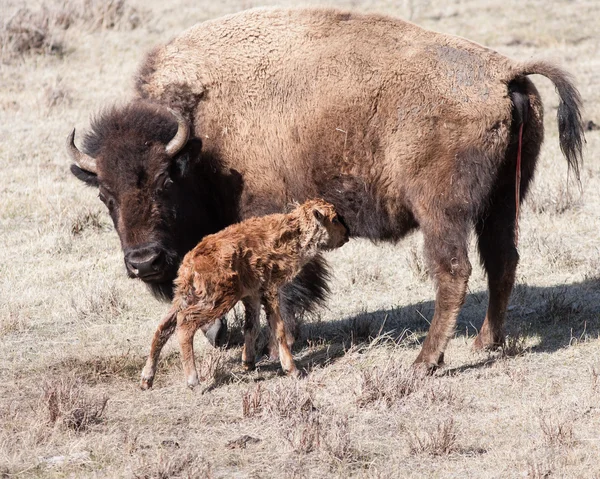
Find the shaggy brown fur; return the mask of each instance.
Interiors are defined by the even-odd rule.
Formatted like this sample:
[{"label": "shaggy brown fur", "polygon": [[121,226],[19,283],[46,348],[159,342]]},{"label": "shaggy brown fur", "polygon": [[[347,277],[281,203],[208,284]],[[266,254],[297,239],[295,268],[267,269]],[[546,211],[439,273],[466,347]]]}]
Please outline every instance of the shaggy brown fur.
[{"label": "shaggy brown fur", "polygon": [[[196,224],[193,234],[201,234],[210,224],[201,215],[226,225],[247,217],[280,211],[289,202],[319,196],[332,203],[346,220],[352,235],[395,242],[417,227],[423,232],[426,252],[437,287],[436,306],[429,334],[416,361],[432,368],[440,365],[466,292],[471,266],[467,253],[468,236],[473,226],[478,236],[480,256],[489,278],[490,299],[487,315],[475,345],[479,348],[497,347],[503,340],[503,322],[518,260],[514,239],[516,149],[518,128],[523,124],[521,201],[533,177],[543,135],[542,99],[527,75],[542,74],[555,83],[559,97],[558,120],[560,144],[569,165],[578,172],[583,138],[579,95],[567,73],[546,61],[518,62],[463,38],[433,32],[394,18],[315,8],[295,9],[255,9],[197,25],[150,53],[137,77],[137,97],[127,108],[103,115],[86,141],[86,148],[95,158],[95,173],[74,166],[74,173],[88,182],[96,181],[105,195],[111,194],[123,220],[116,226],[125,248],[144,259],[149,248],[179,259],[183,248],[159,249],[173,241],[189,243],[184,229]],[[165,106],[177,107],[192,127],[192,142],[203,141],[199,157],[184,150],[182,156],[169,159],[143,145],[165,146],[166,129],[173,136],[176,122],[167,123]],[[147,115],[156,129],[150,141],[134,127],[111,128],[110,123],[130,110],[148,111],[149,103],[159,111]],[[151,171],[169,171],[174,182],[172,192],[183,197],[180,204],[157,193]],[[179,212],[175,225],[164,220],[174,211]],[[157,263],[156,274],[167,269]],[[195,205],[188,216],[187,203]]]},{"label": "shaggy brown fur", "polygon": [[287,338],[280,311],[278,290],[293,279],[307,262],[313,259],[322,251],[339,247],[348,241],[348,232],[332,205],[321,200],[309,200],[287,214],[276,214],[252,219],[233,225],[218,233],[208,236],[185,256],[176,279],[176,291],[172,308],[160,324],[154,336],[149,357],[142,374],[141,385],[144,389],[151,387],[161,349],[176,325],[185,376],[189,387],[196,387],[198,381],[193,352],[193,337],[198,329],[207,327],[227,312],[239,301],[243,301],[246,309],[245,338],[242,358],[245,369],[255,369],[255,342],[259,324],[260,304],[264,305],[272,335],[276,338],[282,367],[288,373],[293,374],[297,372],[290,350],[292,339]]}]

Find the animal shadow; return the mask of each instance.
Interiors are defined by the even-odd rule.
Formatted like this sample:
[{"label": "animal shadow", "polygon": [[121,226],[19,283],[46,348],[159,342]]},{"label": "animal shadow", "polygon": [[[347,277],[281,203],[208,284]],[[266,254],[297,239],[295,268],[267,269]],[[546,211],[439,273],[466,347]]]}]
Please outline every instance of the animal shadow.
[{"label": "animal shadow", "polygon": [[[551,352],[600,336],[600,277],[593,277],[581,282],[543,287],[530,286],[526,284],[517,284],[512,293],[505,324],[507,340],[501,356],[491,357],[467,366],[447,370],[446,374],[456,374],[468,369],[484,367],[501,357],[517,355],[520,343],[527,337],[537,338],[537,343],[526,350],[533,352]],[[425,301],[407,305],[356,314],[338,321],[305,323],[295,348],[300,358],[297,362],[305,368],[324,365],[337,361],[351,346],[391,341],[410,347],[414,347],[416,355],[427,333],[434,311],[434,301]],[[488,299],[487,291],[469,293],[457,321],[455,336],[474,339],[485,318]]]}]

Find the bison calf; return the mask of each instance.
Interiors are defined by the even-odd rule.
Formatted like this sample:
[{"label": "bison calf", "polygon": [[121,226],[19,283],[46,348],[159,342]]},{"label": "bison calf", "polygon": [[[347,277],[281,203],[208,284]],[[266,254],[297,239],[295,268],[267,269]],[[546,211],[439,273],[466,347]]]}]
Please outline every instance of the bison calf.
[{"label": "bison calf", "polygon": [[255,342],[259,325],[260,305],[264,305],[272,335],[276,338],[282,368],[291,375],[297,372],[290,350],[281,316],[278,295],[279,289],[293,280],[305,264],[317,257],[321,251],[339,247],[348,241],[348,231],[332,205],[322,200],[309,200],[287,214],[275,214],[251,219],[231,226],[218,233],[206,237],[184,257],[175,282],[176,288],[172,307],[157,328],[152,342],[150,354],[141,376],[141,388],[151,388],[161,348],[176,329],[181,351],[183,367],[188,386],[192,388],[199,383],[193,355],[193,339],[197,329],[207,330],[212,323],[230,310],[241,299],[246,309],[244,332],[245,339],[242,358],[245,369],[253,369],[255,362]]}]

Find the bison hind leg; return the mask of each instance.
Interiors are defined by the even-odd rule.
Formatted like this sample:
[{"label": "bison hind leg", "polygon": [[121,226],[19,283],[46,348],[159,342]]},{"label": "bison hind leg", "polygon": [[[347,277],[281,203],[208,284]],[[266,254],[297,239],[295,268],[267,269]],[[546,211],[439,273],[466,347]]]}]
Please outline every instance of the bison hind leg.
[{"label": "bison hind leg", "polygon": [[533,177],[543,135],[543,123],[541,103],[536,89],[528,79],[523,79],[519,82],[513,82],[510,86],[511,98],[513,102],[513,114],[510,144],[506,151],[503,163],[499,171],[486,208],[476,222],[475,227],[478,238],[478,245],[481,261],[488,277],[489,299],[485,320],[473,345],[474,349],[496,349],[504,345],[504,320],[510,297],[514,285],[519,256],[517,249],[515,232],[517,215],[516,204],[516,187],[518,137],[519,127],[523,122],[523,130],[521,156],[521,178],[519,203],[523,201]]}]

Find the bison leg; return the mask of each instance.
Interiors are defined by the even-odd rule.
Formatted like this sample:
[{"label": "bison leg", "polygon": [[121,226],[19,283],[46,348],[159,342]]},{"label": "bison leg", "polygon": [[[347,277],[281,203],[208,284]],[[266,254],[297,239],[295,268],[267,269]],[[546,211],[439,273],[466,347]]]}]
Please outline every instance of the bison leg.
[{"label": "bison leg", "polygon": [[259,331],[260,321],[260,312],[261,304],[260,297],[250,297],[242,299],[245,309],[244,334],[244,345],[242,353],[243,368],[250,371],[255,369],[255,363],[256,349],[255,345],[257,336]]},{"label": "bison leg", "polygon": [[500,190],[494,196],[489,214],[475,225],[478,236],[478,246],[482,262],[488,276],[489,300],[486,316],[481,329],[473,345],[474,349],[496,349],[504,344],[503,322],[514,283],[519,256],[515,244],[515,219],[514,186],[507,191]]},{"label": "bison leg", "polygon": [[468,258],[467,245],[468,229],[465,225],[450,224],[444,227],[436,229],[445,235],[441,236],[429,234],[424,229],[425,249],[436,284],[437,290],[434,316],[427,336],[420,352],[415,362],[415,366],[423,365],[429,370],[433,370],[442,364],[444,352],[449,341],[454,332],[457,317],[465,298],[468,280],[471,272],[471,265]]},{"label": "bison leg", "polygon": [[[513,119],[511,143],[505,155],[505,161],[498,174],[496,184],[488,202],[489,206],[475,226],[478,237],[478,244],[481,260],[488,277],[489,301],[485,320],[473,345],[474,349],[493,349],[502,346],[504,342],[503,326],[510,295],[513,289],[519,256],[515,242],[515,224],[516,216],[515,193],[516,162],[520,121],[526,120],[523,130],[520,194],[520,201],[523,201],[533,177],[543,135],[542,105],[536,89],[529,80],[523,79],[516,83],[511,83],[511,96],[515,105],[513,109]],[[528,96],[515,102],[519,96]]]},{"label": "bison leg", "polygon": [[148,389],[152,387],[154,377],[156,372],[156,368],[160,353],[164,345],[173,333],[176,327],[177,317],[176,310],[172,308],[163,319],[156,329],[152,342],[149,356],[141,375],[141,380],[140,387],[143,389]]},{"label": "bison leg", "polygon": [[282,319],[279,304],[278,295],[276,292],[265,296],[265,308],[271,333],[275,337],[277,341],[281,366],[286,373],[292,375],[297,375],[298,372],[294,362],[286,336],[284,323]]}]

